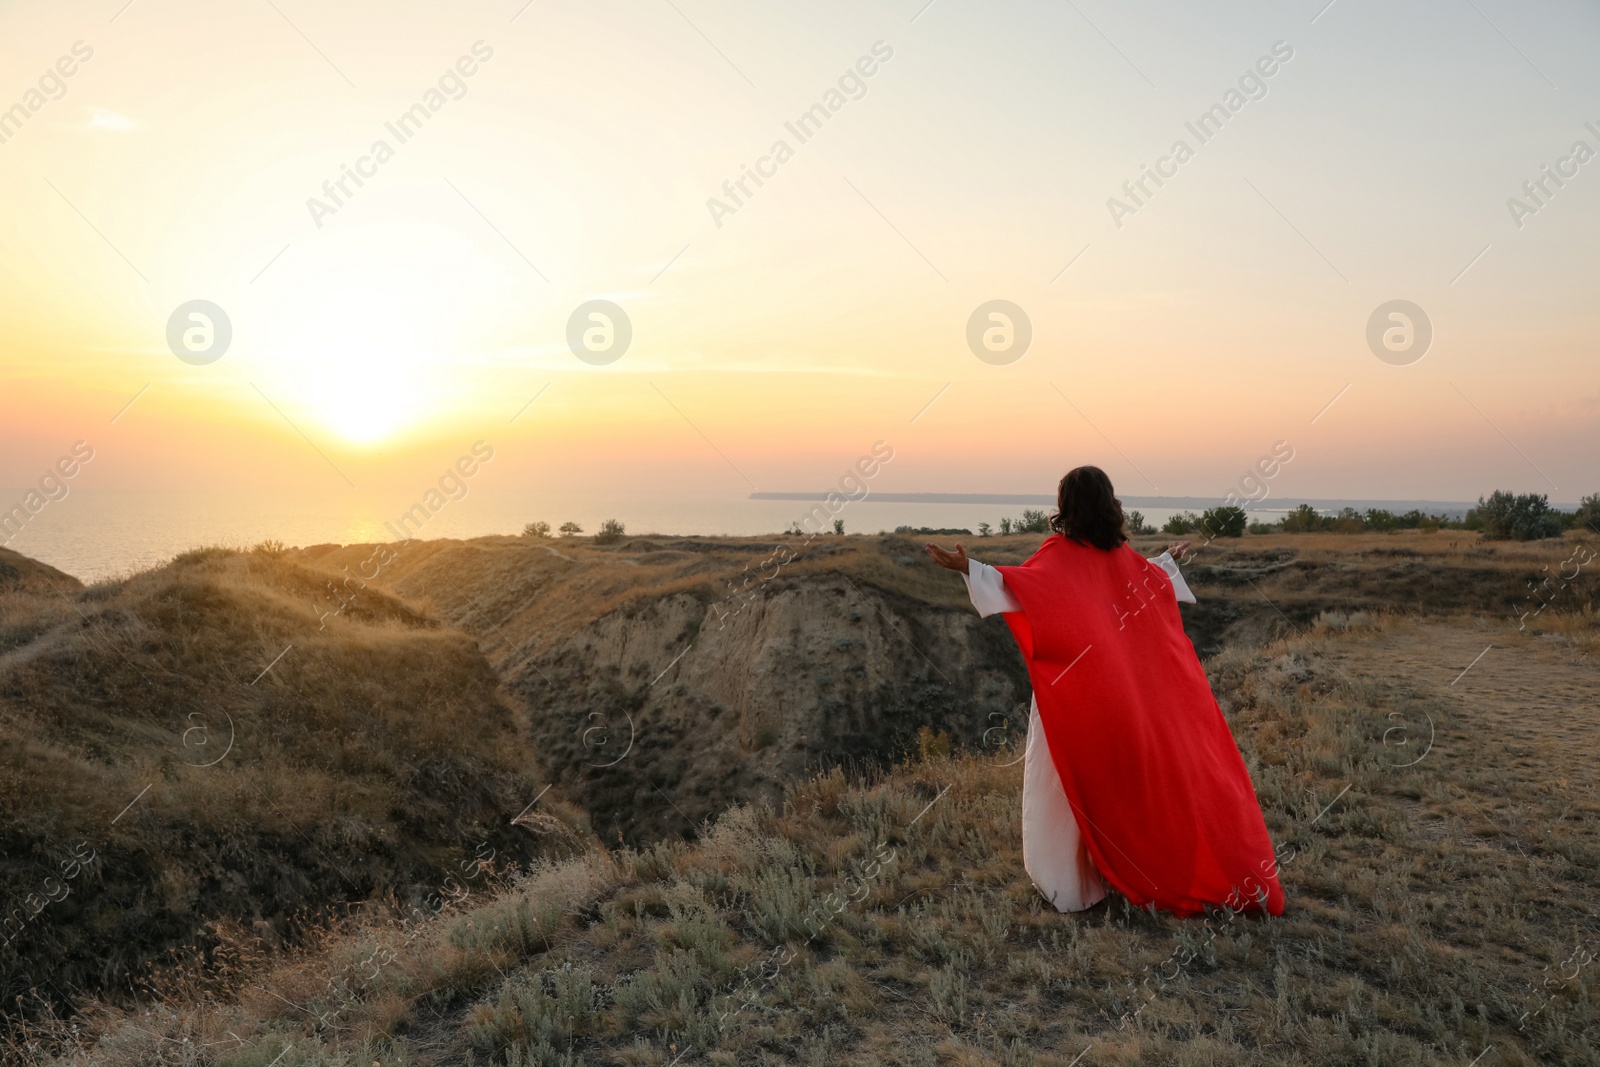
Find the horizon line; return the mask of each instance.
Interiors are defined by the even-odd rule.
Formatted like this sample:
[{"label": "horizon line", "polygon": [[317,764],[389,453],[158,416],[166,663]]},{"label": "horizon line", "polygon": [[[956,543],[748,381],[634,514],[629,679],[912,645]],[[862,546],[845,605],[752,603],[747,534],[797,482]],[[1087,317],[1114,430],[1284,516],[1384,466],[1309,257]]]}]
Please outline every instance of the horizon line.
[{"label": "horizon line", "polygon": [[[853,502],[909,503],[920,504],[1055,505],[1056,497],[1044,494],[889,492],[869,492],[866,497],[850,498]],[[1418,509],[1433,507],[1451,510],[1464,510],[1477,507],[1477,501],[1447,501],[1424,499],[1369,498],[1293,498],[1273,499],[1273,507],[1292,508],[1301,503],[1334,507],[1357,506]],[[1226,503],[1224,498],[1201,496],[1156,496],[1126,495],[1118,498],[1126,505],[1149,507],[1209,508]],[[763,491],[749,493],[748,499],[759,500],[821,501],[832,495],[842,495],[836,490],[791,492]],[[1238,505],[1248,510],[1264,510],[1270,497],[1257,501],[1240,501]],[[1576,506],[1554,502],[1552,506]]]}]

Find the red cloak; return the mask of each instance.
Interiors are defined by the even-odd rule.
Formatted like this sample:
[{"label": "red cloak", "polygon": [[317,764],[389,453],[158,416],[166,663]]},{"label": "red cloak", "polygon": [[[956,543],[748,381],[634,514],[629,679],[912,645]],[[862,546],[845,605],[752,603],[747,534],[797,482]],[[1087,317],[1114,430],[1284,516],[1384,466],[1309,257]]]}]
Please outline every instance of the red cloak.
[{"label": "red cloak", "polygon": [[1003,615],[1026,660],[1048,748],[1094,862],[1106,881],[1134,903],[1190,916],[1208,904],[1282,914],[1284,903],[1273,850],[1249,774],[1181,620],[1173,587],[1165,572],[1125,544],[1108,552],[1053,534],[1025,564],[997,568],[1024,611]]}]

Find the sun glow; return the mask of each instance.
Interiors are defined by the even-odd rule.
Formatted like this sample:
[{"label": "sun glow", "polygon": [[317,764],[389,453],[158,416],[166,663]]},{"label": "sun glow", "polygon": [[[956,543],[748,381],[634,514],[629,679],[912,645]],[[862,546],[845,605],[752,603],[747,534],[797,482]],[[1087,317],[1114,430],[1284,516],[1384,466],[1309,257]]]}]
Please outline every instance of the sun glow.
[{"label": "sun glow", "polygon": [[349,235],[326,234],[327,246],[318,249],[316,268],[291,275],[264,313],[268,345],[264,354],[271,363],[282,395],[315,424],[353,445],[373,446],[450,415],[452,402],[467,390],[471,359],[468,350],[484,319],[483,305],[497,296],[503,284],[493,264],[455,231],[425,223],[406,222],[359,229],[351,226]]}]

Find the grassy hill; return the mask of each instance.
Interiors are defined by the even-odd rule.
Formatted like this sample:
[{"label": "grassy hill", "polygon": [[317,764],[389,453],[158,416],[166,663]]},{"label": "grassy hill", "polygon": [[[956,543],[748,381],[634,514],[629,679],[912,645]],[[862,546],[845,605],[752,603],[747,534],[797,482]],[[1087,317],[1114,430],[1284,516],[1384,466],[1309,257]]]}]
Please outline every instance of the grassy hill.
[{"label": "grassy hill", "polygon": [[1281,919],[1218,916],[1188,921],[1131,910],[1117,898],[1070,917],[1045,907],[1021,868],[1017,752],[943,754],[935,738],[922,756],[866,779],[836,771],[793,785],[781,810],[742,805],[724,814],[696,841],[585,854],[529,867],[413,926],[354,925],[314,952],[282,959],[237,1000],[94,1019],[105,1036],[68,1063],[271,1065],[373,1064],[788,1064],[1003,1065],[1136,1064],[1581,1064],[1597,1063],[1594,975],[1574,949],[1600,941],[1594,907],[1600,836],[1592,760],[1600,710],[1600,669],[1571,645],[1480,620],[1328,620],[1296,636],[1215,658],[1211,671],[1278,843],[1289,908]]},{"label": "grassy hill", "polygon": [[[642,538],[607,547],[582,539],[483,538],[467,542],[436,541],[406,545],[374,584],[475,636],[522,714],[545,772],[589,811],[598,835],[636,845],[693,832],[701,820],[745,799],[780,803],[785,781],[846,759],[888,760],[915,746],[918,729],[928,725],[970,745],[1028,698],[1025,671],[1002,625],[975,618],[958,583],[931,567],[917,544],[891,538],[825,538],[809,546],[740,538]],[[322,567],[358,573],[374,546],[353,546],[313,555]]]},{"label": "grassy hill", "polygon": [[[6,833],[56,871],[82,840],[97,854],[25,931],[32,969],[49,966],[102,997],[59,1026],[11,969],[11,987],[34,1012],[9,1046],[18,1062],[298,1067],[316,1064],[1051,1064],[1598,1063],[1592,961],[1600,952],[1595,762],[1600,706],[1592,573],[1544,590],[1538,616],[1527,583],[1556,571],[1574,543],[1495,545],[1450,534],[1255,536],[1208,546],[1186,570],[1201,602],[1184,613],[1251,770],[1284,867],[1286,916],[1180,921],[1108,903],[1070,917],[1042,905],[1020,863],[1020,728],[1028,690],[1000,619],[976,620],[955,577],[934,570],[905,537],[821,540],[752,587],[735,615],[727,584],[761,568],[781,539],[647,538],[614,545],[507,538],[409,543],[373,574],[371,546],[325,546],[282,555],[201,552],[128,582],[59,592],[0,591],[1,621],[33,635],[0,655]],[[236,747],[212,768],[214,733],[189,734],[189,713],[227,709]],[[156,969],[130,1010],[125,978],[201,932],[204,949]],[[1038,542],[1032,535],[979,542],[979,559],[1020,562]],[[593,810],[594,831],[552,791],[512,826],[545,782]],[[327,585],[355,573],[350,607],[333,615]]]},{"label": "grassy hill", "polygon": [[[497,679],[469,640],[390,596],[365,592],[333,626],[322,626],[315,604],[326,597],[327,575],[270,555],[200,549],[154,571],[85,589],[60,574],[12,583],[0,592],[5,641],[0,657],[0,902],[0,989],[10,1010],[63,1005],[79,994],[127,995],[177,952],[202,963],[214,956],[227,928],[247,929],[267,947],[293,940],[345,902],[417,895],[482,845],[527,860],[545,850],[544,839],[507,824],[542,785],[514,734],[512,712],[497,695]],[[563,809],[576,834],[583,833],[581,813]]]}]

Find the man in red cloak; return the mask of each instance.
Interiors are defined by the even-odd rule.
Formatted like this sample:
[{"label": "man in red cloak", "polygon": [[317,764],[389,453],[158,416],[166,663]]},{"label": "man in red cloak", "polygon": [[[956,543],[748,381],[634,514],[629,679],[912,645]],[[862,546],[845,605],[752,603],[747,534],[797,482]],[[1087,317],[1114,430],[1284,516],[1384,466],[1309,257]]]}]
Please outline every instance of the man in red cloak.
[{"label": "man in red cloak", "polygon": [[[1096,874],[1135,904],[1193,916],[1209,905],[1281,915],[1285,901],[1276,873],[1275,856],[1249,774],[1191,643],[1182,627],[1174,584],[1188,592],[1176,570],[1139,556],[1126,542],[1122,508],[1104,471],[1080,466],[1062,478],[1051,535],[1024,565],[989,568],[968,559],[960,543],[954,552],[927,545],[936,563],[965,574],[980,610],[980,570],[1026,661],[1036,708],[1024,798],[1024,856],[1036,883],[1065,911],[1098,902]],[[1060,791],[1076,826],[1027,826],[1030,817],[1050,808],[1027,794],[1053,787]],[[1080,839],[1078,864],[1028,856],[1030,838],[1039,857],[1042,835]],[[1035,733],[1042,733],[1049,765],[1034,774]]]}]

